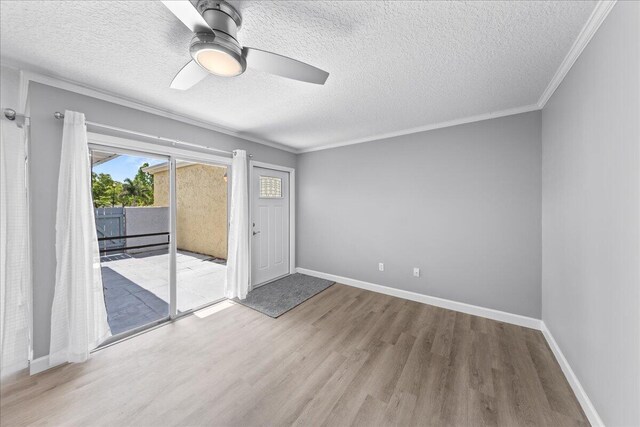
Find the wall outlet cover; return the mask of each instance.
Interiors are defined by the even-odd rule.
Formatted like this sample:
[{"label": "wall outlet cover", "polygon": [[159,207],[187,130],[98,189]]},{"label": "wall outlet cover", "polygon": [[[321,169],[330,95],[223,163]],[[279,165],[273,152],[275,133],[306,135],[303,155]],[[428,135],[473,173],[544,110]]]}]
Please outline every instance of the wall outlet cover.
[{"label": "wall outlet cover", "polygon": [[413,276],[416,277],[420,277],[420,269],[418,268],[414,268],[413,271]]},{"label": "wall outlet cover", "polygon": [[383,263],[379,263],[378,266],[379,271],[384,271],[384,265]]}]

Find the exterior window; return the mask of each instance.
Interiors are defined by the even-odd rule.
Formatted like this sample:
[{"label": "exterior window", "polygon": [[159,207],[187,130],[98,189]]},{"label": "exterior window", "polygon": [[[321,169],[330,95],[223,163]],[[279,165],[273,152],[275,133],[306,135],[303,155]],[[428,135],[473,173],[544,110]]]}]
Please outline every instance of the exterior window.
[{"label": "exterior window", "polygon": [[260,176],[260,198],[282,198],[282,179],[277,177],[264,176]]}]

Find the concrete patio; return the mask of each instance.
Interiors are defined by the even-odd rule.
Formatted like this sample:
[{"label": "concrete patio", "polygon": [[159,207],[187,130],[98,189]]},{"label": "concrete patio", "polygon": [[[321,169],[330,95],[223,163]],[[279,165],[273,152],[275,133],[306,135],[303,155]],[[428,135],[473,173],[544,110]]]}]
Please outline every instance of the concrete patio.
[{"label": "concrete patio", "polygon": [[[110,326],[114,335],[128,331],[164,318],[168,315],[169,293],[169,256],[166,250],[161,250],[136,254],[119,254],[102,257],[101,261],[105,299]],[[208,256],[184,251],[178,251],[176,260],[177,270],[177,308],[180,313],[223,298],[226,270],[225,261]]]}]

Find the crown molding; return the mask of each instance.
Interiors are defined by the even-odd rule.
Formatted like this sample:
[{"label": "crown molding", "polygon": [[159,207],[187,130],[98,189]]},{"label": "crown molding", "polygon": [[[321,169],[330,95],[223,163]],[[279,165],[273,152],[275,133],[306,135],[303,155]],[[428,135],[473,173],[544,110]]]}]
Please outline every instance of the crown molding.
[{"label": "crown molding", "polygon": [[454,120],[427,125],[395,132],[385,133],[348,141],[300,149],[297,153],[305,153],[340,147],[389,138],[464,124],[537,110],[542,110],[548,101],[592,38],[615,4],[617,0],[600,0],[596,5],[589,18],[581,30],[578,36],[536,104],[513,108],[492,113],[482,114]]},{"label": "crown molding", "polygon": [[362,138],[336,143],[301,149],[297,153],[306,153],[358,144],[401,136],[449,127],[513,115],[539,110],[538,104],[533,104],[514,108],[457,119],[406,129],[398,131],[374,135]]},{"label": "crown molding", "polygon": [[31,81],[80,94],[112,103],[185,123],[267,146],[292,153],[297,153],[296,149],[286,145],[252,136],[214,123],[193,118],[165,110],[107,91],[102,90],[73,81],[59,76],[51,75],[26,64],[6,58],[0,58],[0,65],[19,71],[21,75],[21,94],[25,91]]},{"label": "crown molding", "polygon": [[543,108],[566,76],[571,68],[588,44],[615,4],[617,0],[600,0],[595,7],[587,21],[567,54],[548,85],[540,97],[537,103],[539,110]]}]

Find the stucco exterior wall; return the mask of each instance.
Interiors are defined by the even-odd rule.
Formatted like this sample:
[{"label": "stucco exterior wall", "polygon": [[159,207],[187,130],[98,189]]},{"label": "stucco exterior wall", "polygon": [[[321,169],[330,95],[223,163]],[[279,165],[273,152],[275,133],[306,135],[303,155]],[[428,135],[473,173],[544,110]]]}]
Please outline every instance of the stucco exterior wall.
[{"label": "stucco exterior wall", "polygon": [[[177,244],[179,249],[210,255],[223,259],[227,259],[227,184],[223,178],[226,171],[225,167],[197,164],[179,166],[176,171],[177,223]],[[168,206],[169,188],[169,177],[167,169],[154,173],[154,206]]]}]

